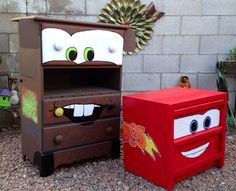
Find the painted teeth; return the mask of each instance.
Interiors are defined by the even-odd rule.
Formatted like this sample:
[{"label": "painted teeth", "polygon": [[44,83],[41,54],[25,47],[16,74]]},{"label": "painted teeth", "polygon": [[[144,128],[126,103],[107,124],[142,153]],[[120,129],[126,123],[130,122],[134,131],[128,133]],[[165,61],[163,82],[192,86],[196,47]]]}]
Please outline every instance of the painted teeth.
[{"label": "painted teeth", "polygon": [[[83,105],[76,104],[75,106],[74,104],[74,111],[73,115],[74,117],[78,117],[83,116]],[[71,109],[73,109],[72,107]]]},{"label": "painted teeth", "polygon": [[99,105],[93,104],[71,104],[73,105],[68,105],[63,108],[68,109],[74,109],[74,111],[73,116],[75,117],[90,116],[93,114],[94,108],[100,107]]},{"label": "painted teeth", "polygon": [[69,105],[64,107],[66,109],[74,109],[75,107],[75,105]]},{"label": "painted teeth", "polygon": [[210,143],[209,142],[201,146],[186,152],[181,152],[182,155],[188,158],[195,158],[199,156],[204,153],[207,148],[208,147]]},{"label": "painted teeth", "polygon": [[89,105],[84,105],[84,116],[89,116],[93,114],[94,106],[94,104],[87,104]]}]

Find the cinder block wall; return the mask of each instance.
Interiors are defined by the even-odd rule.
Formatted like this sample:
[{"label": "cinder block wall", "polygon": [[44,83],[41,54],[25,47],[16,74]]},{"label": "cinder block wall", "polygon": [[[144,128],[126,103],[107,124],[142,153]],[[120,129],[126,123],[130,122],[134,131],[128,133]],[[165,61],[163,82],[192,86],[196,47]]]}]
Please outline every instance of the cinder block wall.
[{"label": "cinder block wall", "polygon": [[[126,56],[124,59],[123,72],[123,93],[125,94],[133,92],[146,91],[176,86],[179,79],[180,75],[189,75],[192,87],[216,90],[216,61],[225,59],[230,49],[236,46],[236,0],[152,0],[159,10],[163,11],[167,14],[159,20],[155,26],[155,33],[147,48],[134,56]],[[18,52],[18,42],[17,27],[16,23],[12,23],[10,19],[15,17],[27,15],[46,15],[52,17],[62,18],[87,21],[97,21],[100,11],[109,0],[0,0],[0,54],[3,58],[3,63],[1,67],[14,74],[19,73]],[[234,76],[227,76],[230,93],[230,98],[232,105],[234,105],[236,86]],[[140,0],[144,3],[149,4],[151,0]]]}]

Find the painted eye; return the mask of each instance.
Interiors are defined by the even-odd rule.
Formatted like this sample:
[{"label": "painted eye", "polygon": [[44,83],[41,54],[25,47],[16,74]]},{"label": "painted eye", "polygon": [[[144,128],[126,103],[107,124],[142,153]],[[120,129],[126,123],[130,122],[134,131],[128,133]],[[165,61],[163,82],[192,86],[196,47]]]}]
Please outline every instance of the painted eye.
[{"label": "painted eye", "polygon": [[205,129],[209,129],[209,128],[211,124],[211,118],[208,116],[204,119],[203,126]]},{"label": "painted eye", "polygon": [[84,53],[84,59],[87,61],[92,61],[94,57],[94,49],[90,47],[86,47],[88,48],[85,48]]},{"label": "painted eye", "polygon": [[196,120],[192,120],[190,124],[190,131],[193,135],[194,134],[197,132],[198,128],[198,122]]},{"label": "painted eye", "polygon": [[66,59],[69,61],[74,61],[77,57],[77,49],[74,47],[69,47],[66,51]]}]

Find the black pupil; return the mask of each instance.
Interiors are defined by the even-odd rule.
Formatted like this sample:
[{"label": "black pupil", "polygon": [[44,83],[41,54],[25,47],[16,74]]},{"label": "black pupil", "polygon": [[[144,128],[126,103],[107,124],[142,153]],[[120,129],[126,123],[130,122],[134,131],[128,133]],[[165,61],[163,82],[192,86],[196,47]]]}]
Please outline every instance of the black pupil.
[{"label": "black pupil", "polygon": [[6,100],[6,97],[3,97],[3,100]]},{"label": "black pupil", "polygon": [[207,117],[204,122],[204,126],[205,128],[209,128],[211,121],[209,117]]},{"label": "black pupil", "polygon": [[87,57],[89,61],[92,61],[94,57],[94,51],[90,50],[89,50],[87,54]]},{"label": "black pupil", "polygon": [[72,49],[69,53],[69,58],[72,62],[73,61],[76,59],[77,55],[77,51],[73,50]]},{"label": "black pupil", "polygon": [[197,121],[195,121],[195,120],[191,122],[190,129],[191,133],[195,133],[197,130],[198,126]]}]

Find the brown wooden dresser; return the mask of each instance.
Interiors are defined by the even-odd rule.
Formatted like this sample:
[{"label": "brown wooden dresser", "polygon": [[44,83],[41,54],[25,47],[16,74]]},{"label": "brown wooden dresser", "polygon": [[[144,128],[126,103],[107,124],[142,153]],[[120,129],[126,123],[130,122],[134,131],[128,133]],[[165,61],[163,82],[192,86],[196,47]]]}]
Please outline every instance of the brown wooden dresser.
[{"label": "brown wooden dresser", "polygon": [[135,43],[134,33],[128,27],[115,25],[96,23],[90,23],[55,19],[44,17],[23,17],[12,20],[19,22],[20,66],[21,92],[21,105],[22,150],[23,160],[28,159],[39,166],[40,176],[47,176],[51,174],[56,167],[65,164],[69,164],[86,159],[104,156],[110,157],[114,159],[119,158],[120,152],[120,142],[119,138],[120,130],[121,89],[122,63],[122,55],[123,49],[127,51],[133,51]]}]

